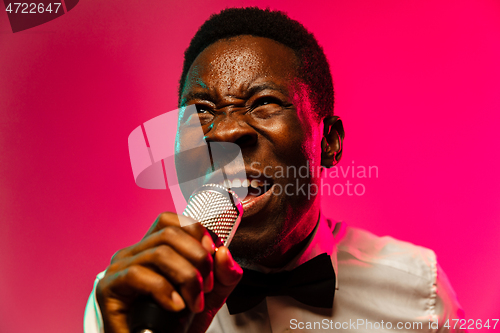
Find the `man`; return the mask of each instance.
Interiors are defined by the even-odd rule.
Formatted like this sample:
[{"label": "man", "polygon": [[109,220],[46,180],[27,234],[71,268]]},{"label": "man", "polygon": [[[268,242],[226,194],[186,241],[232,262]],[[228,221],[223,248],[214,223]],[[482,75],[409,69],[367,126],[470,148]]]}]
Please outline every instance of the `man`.
[{"label": "man", "polygon": [[[196,119],[201,124],[206,142],[230,142],[240,146],[248,179],[231,179],[233,187],[246,183],[250,190],[243,202],[244,215],[229,250],[222,246],[216,251],[208,232],[199,223],[180,228],[179,220],[188,218],[171,213],[161,214],[141,242],[117,252],[105,273],[98,276],[94,293],[89,300],[85,322],[86,332],[129,332],[127,323],[132,305],[139,295],[150,295],[162,307],[172,312],[187,308],[196,314],[188,332],[279,332],[297,329],[307,331],[342,329],[348,331],[390,330],[427,331],[446,330],[446,319],[459,318],[461,311],[449,284],[437,265],[432,251],[387,237],[379,238],[366,232],[334,223],[320,215],[320,196],[309,190],[320,184],[321,176],[317,170],[335,165],[341,158],[344,132],[341,120],[333,114],[333,85],[326,57],[314,37],[305,28],[282,13],[252,8],[226,10],[210,18],[198,31],[186,52],[179,92],[179,106],[197,105]],[[324,288],[311,293],[313,301],[328,296],[325,304],[309,303],[288,293],[268,295],[250,306],[226,300],[244,292],[238,289],[230,296],[242,277],[242,267],[279,277],[273,288],[286,279],[282,273],[305,267],[310,270],[312,260],[325,257],[328,265],[319,272],[336,272]],[[181,119],[177,144],[181,147],[189,139],[183,132]],[[284,170],[305,168],[309,171],[305,177]],[[260,279],[255,272],[245,272],[245,279]],[[195,156],[186,162],[197,163]]]}]

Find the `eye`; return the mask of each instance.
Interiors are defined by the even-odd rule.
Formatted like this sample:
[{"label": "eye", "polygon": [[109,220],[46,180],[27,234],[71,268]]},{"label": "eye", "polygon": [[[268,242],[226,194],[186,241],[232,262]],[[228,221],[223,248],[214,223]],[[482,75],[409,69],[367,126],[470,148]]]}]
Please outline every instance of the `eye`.
[{"label": "eye", "polygon": [[197,115],[198,121],[199,119],[199,124],[204,125],[205,125],[211,122],[214,118],[214,114],[213,109],[209,106],[202,104],[196,104]]},{"label": "eye", "polygon": [[284,109],[284,102],[280,99],[276,97],[270,96],[262,96],[264,97],[257,98],[252,104],[250,108],[250,113],[254,119],[267,119],[278,115],[282,113]]},{"label": "eye", "polygon": [[260,106],[270,105],[273,104],[281,106],[282,104],[281,100],[277,99],[279,98],[269,96],[265,96],[265,97],[258,98],[252,105],[252,109],[254,109]]},{"label": "eye", "polygon": [[202,104],[198,104],[194,105],[196,106],[197,113],[201,114],[208,113],[212,114],[212,111],[210,107],[206,105]]}]

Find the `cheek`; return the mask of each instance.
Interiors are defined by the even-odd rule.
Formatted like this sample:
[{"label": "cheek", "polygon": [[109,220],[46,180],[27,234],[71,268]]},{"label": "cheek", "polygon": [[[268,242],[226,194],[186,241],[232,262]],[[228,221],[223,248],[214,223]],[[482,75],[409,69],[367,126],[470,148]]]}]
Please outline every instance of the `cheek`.
[{"label": "cheek", "polygon": [[300,147],[300,155],[304,156],[305,160],[309,161],[309,166],[321,166],[321,146],[322,132],[319,125],[316,124],[316,120],[311,117],[307,116],[303,116],[297,120],[297,124],[294,129],[294,133],[300,133],[300,135],[297,135],[295,143],[294,143],[296,147]]},{"label": "cheek", "polygon": [[[182,184],[181,188],[185,194],[190,195],[197,188],[202,185],[202,180],[211,168],[210,156],[207,147],[202,140],[202,132],[199,127],[194,130],[189,128],[184,128],[177,134],[176,141],[174,162],[179,184]],[[167,169],[172,167],[172,160],[165,160],[165,166]]]},{"label": "cheek", "polygon": [[309,161],[311,167],[319,167],[321,164],[321,141],[322,135],[318,129],[312,129],[307,132],[307,140],[303,144],[302,148]]},{"label": "cheek", "polygon": [[288,166],[292,166],[299,167],[308,165],[316,168],[321,165],[321,138],[317,139],[320,133],[315,127],[311,126],[309,121],[302,122],[296,114],[292,117],[288,117],[287,121],[282,121],[277,124],[275,129],[275,133],[279,133],[278,139],[274,143],[275,152],[279,159],[281,164]]},{"label": "cheek", "polygon": [[295,114],[293,115],[288,115],[274,122],[269,128],[271,128],[274,134],[274,146],[277,154],[283,158],[285,163],[291,165],[300,165],[305,161],[303,157],[303,145],[307,134],[300,121]]},{"label": "cheek", "polygon": [[321,165],[321,150],[322,130],[321,121],[319,121],[310,101],[308,88],[305,84],[298,82],[295,88],[293,98],[294,104],[297,105],[297,117],[304,137],[301,145],[303,153],[308,159],[311,166],[317,166]]}]

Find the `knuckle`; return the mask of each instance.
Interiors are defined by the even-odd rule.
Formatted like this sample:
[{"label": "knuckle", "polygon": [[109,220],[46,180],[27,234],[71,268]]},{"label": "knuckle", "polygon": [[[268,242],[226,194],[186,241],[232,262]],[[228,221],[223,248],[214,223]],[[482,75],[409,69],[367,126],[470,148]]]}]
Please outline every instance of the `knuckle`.
[{"label": "knuckle", "polygon": [[165,242],[169,242],[178,238],[180,235],[181,230],[178,227],[168,226],[161,231],[161,235],[160,236],[162,241]]},{"label": "knuckle", "polygon": [[169,292],[173,289],[172,286],[167,280],[163,279],[159,279],[157,282],[157,288],[162,291],[165,293],[163,294],[170,294]]},{"label": "knuckle", "polygon": [[199,235],[203,235],[204,234],[206,229],[201,223],[197,223],[197,222],[193,220],[193,223],[189,224],[184,227],[185,229],[190,231],[191,232]]},{"label": "knuckle", "polygon": [[179,225],[179,220],[177,214],[175,214],[171,212],[163,212],[158,216],[157,221],[158,225],[161,227],[165,227],[173,225]]},{"label": "knuckle", "polygon": [[204,248],[200,246],[199,250],[197,251],[196,252],[194,256],[195,256],[195,260],[196,260],[201,263],[209,261],[211,261],[211,257],[208,252]]},{"label": "knuckle", "polygon": [[185,277],[186,281],[188,282],[192,281],[196,281],[199,277],[199,272],[198,274],[197,270],[193,269],[186,272]]},{"label": "knuckle", "polygon": [[141,268],[137,265],[132,265],[128,267],[123,271],[125,276],[131,279],[137,279],[141,274]]},{"label": "knuckle", "polygon": [[103,295],[106,288],[105,281],[103,283],[103,280],[101,280],[97,283],[96,288],[96,295],[100,296]]},{"label": "knuckle", "polygon": [[211,269],[213,264],[213,260],[211,255],[204,249],[201,249],[194,255],[194,259],[198,268],[204,272],[208,273]]},{"label": "knuckle", "polygon": [[108,267],[106,271],[106,275],[108,275],[119,270],[121,266],[120,264],[116,262],[112,262]]},{"label": "knuckle", "polygon": [[153,250],[153,255],[155,260],[162,261],[165,259],[168,259],[169,256],[171,256],[173,250],[172,249],[172,248],[166,245],[160,245]]},{"label": "knuckle", "polygon": [[181,233],[183,232],[180,228],[171,226],[169,226],[165,228],[160,232],[160,242],[163,244],[174,244],[179,241],[180,237],[182,237]]},{"label": "knuckle", "polygon": [[127,255],[127,248],[123,248],[125,249],[118,250],[112,257],[110,261],[111,263],[115,263],[117,261],[121,259]]},{"label": "knuckle", "polygon": [[200,284],[202,280],[202,278],[200,274],[196,268],[192,267],[190,268],[186,268],[180,271],[176,272],[177,273],[177,277],[176,279],[178,284],[193,286],[192,285]]},{"label": "knuckle", "polygon": [[191,270],[193,271],[186,272],[185,279],[185,283],[183,284],[189,285],[193,290],[200,291],[202,290],[202,284],[203,280],[200,274],[197,270]]}]

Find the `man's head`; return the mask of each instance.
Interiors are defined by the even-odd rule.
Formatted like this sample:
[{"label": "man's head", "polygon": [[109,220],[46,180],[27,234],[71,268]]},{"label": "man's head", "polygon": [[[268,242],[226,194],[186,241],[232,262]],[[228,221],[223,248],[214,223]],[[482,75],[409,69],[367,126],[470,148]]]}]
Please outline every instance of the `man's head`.
[{"label": "man's head", "polygon": [[199,29],[185,52],[185,58],[179,86],[179,104],[183,103],[181,97],[185,82],[186,76],[194,60],[206,47],[220,40],[242,35],[249,35],[268,38],[278,42],[292,49],[297,57],[298,72],[302,80],[310,89],[310,97],[314,108],[322,118],[333,114],[334,94],[331,73],[325,54],[313,35],[306,30],[299,22],[291,19],[284,13],[277,11],[264,10],[257,8],[230,8],[211,16]]},{"label": "man's head", "polygon": [[[317,221],[320,203],[318,196],[311,194],[311,186],[320,187],[319,167],[334,165],[339,158],[343,133],[340,122],[332,114],[333,95],[331,79],[326,58],[314,39],[299,23],[292,21],[283,14],[255,9],[231,9],[219,14],[224,19],[213,17],[201,27],[187,51],[179,98],[181,106],[195,104],[198,111],[187,119],[181,117],[179,129],[178,146],[195,146],[191,118],[195,117],[201,126],[207,142],[232,142],[240,147],[245,163],[247,179],[238,179],[237,183],[255,184],[249,187],[249,195],[242,201],[245,213],[231,247],[232,254],[242,259],[254,259],[267,265],[279,265],[286,256],[293,254],[312,231]],[[216,26],[234,23],[238,19],[247,24],[257,24],[256,18],[262,17],[265,27],[253,28],[262,33],[269,31],[279,37],[284,42],[256,33],[245,33],[244,24],[237,24],[238,29],[222,33]],[[322,58],[325,66],[329,83],[322,83],[324,78],[315,77],[306,69],[320,71],[321,65],[311,63],[312,59]],[[312,45],[311,38],[320,54],[312,56],[313,51],[285,45]],[[187,165],[197,163],[195,154],[179,164]],[[291,36],[298,31],[306,41],[294,42]],[[325,102],[317,94],[330,86]],[[292,31],[284,34],[279,32],[285,22]],[[275,29],[271,17],[281,21]],[[248,12],[253,17],[245,22]],[[227,174],[231,179],[232,170],[228,169]],[[213,38],[201,37],[213,34]],[[320,109],[319,105],[324,105],[325,109]]]}]

